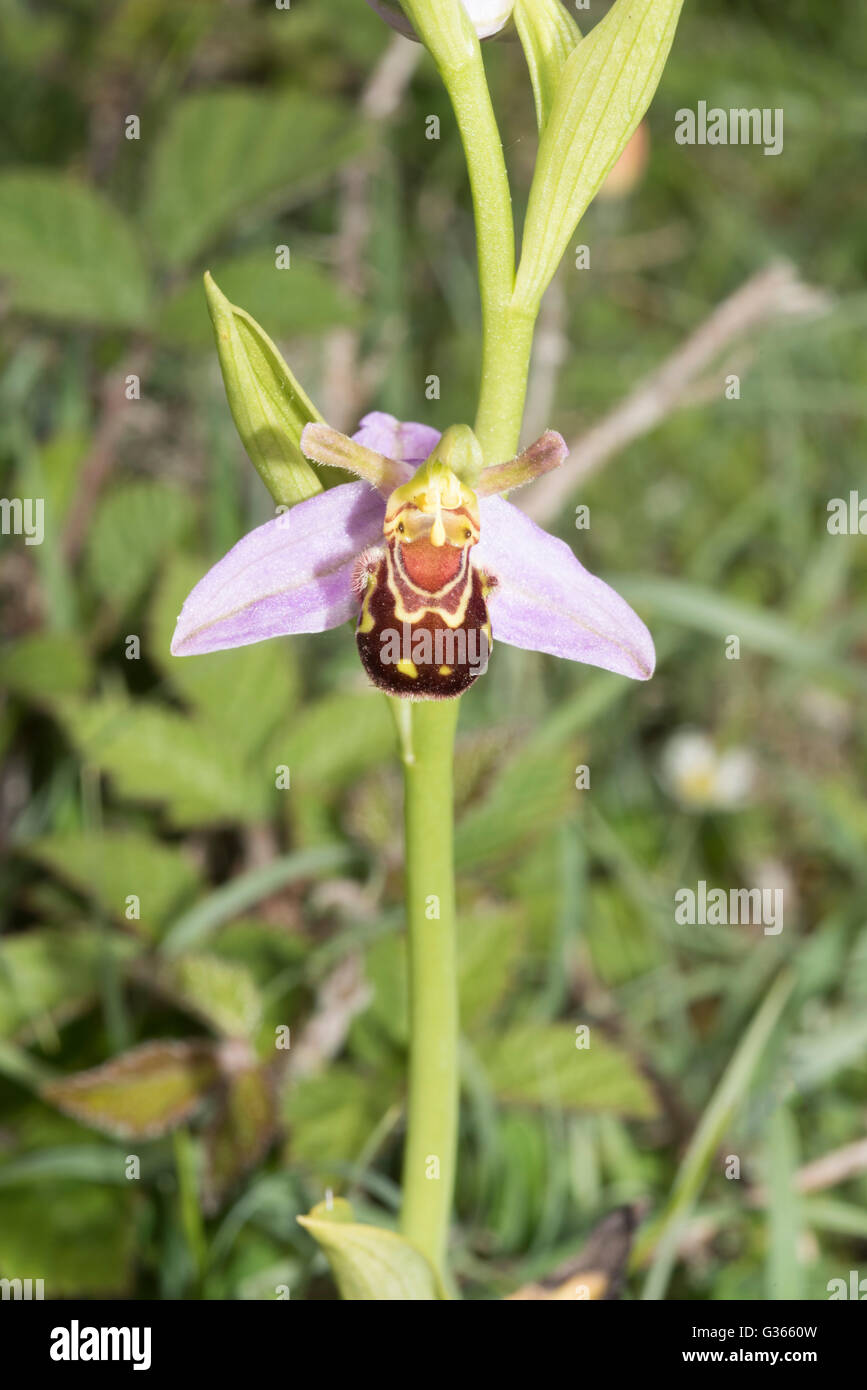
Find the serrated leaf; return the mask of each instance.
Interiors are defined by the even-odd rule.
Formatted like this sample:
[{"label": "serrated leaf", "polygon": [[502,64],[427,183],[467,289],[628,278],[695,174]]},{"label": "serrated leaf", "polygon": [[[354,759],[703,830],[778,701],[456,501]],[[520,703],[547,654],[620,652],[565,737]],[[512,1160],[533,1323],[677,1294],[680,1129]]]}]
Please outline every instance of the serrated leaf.
[{"label": "serrated leaf", "polygon": [[[267,320],[272,333],[282,336],[315,334],[339,324],[348,324],[358,315],[355,303],[330,273],[308,257],[293,253],[290,267],[282,270],[276,266],[273,244],[212,266],[212,277],[226,297],[235,304],[243,304],[248,314],[255,319]],[[213,336],[206,298],[197,276],[168,300],[160,314],[156,331],[167,341],[193,349],[212,349]]]},{"label": "serrated leaf", "polygon": [[[50,868],[88,898],[93,898],[113,918],[128,921],[131,928],[153,935],[169,916],[193,895],[200,882],[199,875],[185,854],[148,836],[131,831],[105,830],[100,832],[61,832],[21,844],[20,852],[36,859]],[[136,919],[125,918],[128,895],[138,896],[140,917]]]},{"label": "serrated leaf", "polygon": [[657,1107],[651,1088],[627,1054],[601,1037],[599,1028],[591,1028],[589,1048],[576,1047],[576,1032],[567,1024],[522,1024],[480,1044],[479,1051],[492,1088],[501,1100],[561,1109],[617,1113],[645,1118],[655,1114]]},{"label": "serrated leaf", "polygon": [[90,683],[92,672],[90,655],[81,639],[70,633],[46,633],[28,636],[5,646],[0,654],[0,684],[20,696],[32,699],[47,699],[56,694],[77,694],[83,692]]},{"label": "serrated leaf", "polygon": [[560,0],[516,0],[513,16],[529,70],[534,93],[537,122],[540,132],[547,122],[566,60],[581,39],[580,29]]},{"label": "serrated leaf", "polygon": [[52,1029],[75,1017],[88,1006],[98,990],[101,972],[108,956],[119,962],[131,958],[139,948],[131,939],[118,935],[108,939],[99,931],[81,928],[59,930],[41,928],[7,935],[0,939],[0,1037],[27,1041],[41,1035],[45,1024],[49,1022]]},{"label": "serrated leaf", "polygon": [[556,269],[579,220],[644,115],[659,82],[672,42],[683,0],[617,0],[609,12],[577,46],[564,64],[550,114],[542,134],[527,212],[522,251],[513,300],[515,307],[533,313]]},{"label": "serrated leaf", "polygon": [[152,1138],[167,1133],[194,1113],[221,1078],[213,1046],[209,1042],[197,1041],[163,1041],[146,1043],[98,1067],[51,1082],[41,1088],[43,1098],[80,1122],[118,1137],[133,1138]]},{"label": "serrated leaf", "polygon": [[252,975],[241,963],[227,961],[215,956],[201,953],[179,956],[164,964],[159,974],[159,984],[169,990],[179,1001],[227,1038],[250,1038],[259,1026],[262,1016],[262,999]]},{"label": "serrated leaf", "polygon": [[130,227],[116,210],[92,189],[62,174],[26,170],[0,175],[0,276],[6,281],[12,307],[23,312],[77,323],[111,327],[140,327],[148,320],[149,288],[139,249]]},{"label": "serrated leaf", "polygon": [[173,823],[178,826],[201,825],[237,820],[256,820],[265,815],[273,780],[247,773],[238,750],[215,732],[171,709],[142,701],[133,703],[119,697],[105,697],[85,702],[69,699],[59,702],[57,713],[83,758],[106,774],[120,797],[164,806]]},{"label": "serrated leaf", "polygon": [[424,1256],[402,1237],[393,1232],[378,1227],[356,1223],[352,1218],[352,1210],[347,1202],[337,1198],[330,1206],[321,1202],[305,1217],[299,1217],[298,1221],[317,1241],[327,1256],[343,1299],[349,1301],[432,1301],[443,1297],[433,1270]]},{"label": "serrated leaf", "polygon": [[229,406],[242,443],[277,505],[292,506],[323,489],[317,472],[300,450],[300,437],[306,424],[322,418],[292,373],[273,342],[255,320],[242,309],[230,303],[209,274],[205,275],[205,291]]},{"label": "serrated leaf", "polygon": [[85,560],[88,579],[95,591],[117,608],[124,609],[139,595],[164,557],[175,549],[179,539],[191,523],[193,510],[190,498],[184,493],[159,483],[143,480],[116,487],[101,498],[89,528]]},{"label": "serrated leaf", "polygon": [[306,195],[356,153],[365,134],[356,117],[339,103],[316,99],[305,93],[274,95],[239,88],[193,94],[176,105],[158,138],[149,177],[144,211],[145,225],[162,263],[173,268],[189,263],[242,215],[248,217],[268,202],[282,208]]},{"label": "serrated leaf", "polygon": [[274,1136],[276,1113],[273,1081],[264,1066],[243,1066],[228,1077],[218,1111],[204,1135],[205,1160],[204,1183],[204,1200],[207,1211],[218,1210],[227,1195],[239,1180],[264,1154]]},{"label": "serrated leaf", "polygon": [[[150,613],[149,658],[157,665],[174,688],[195,711],[226,736],[249,758],[262,749],[279,725],[292,720],[298,697],[298,675],[292,643],[263,642],[232,650],[204,654],[191,661],[174,659],[170,653],[170,644],[181,605],[202,574],[205,563],[185,556],[175,556],[168,562],[156,591]],[[276,765],[263,764],[263,770],[274,778]]]}]

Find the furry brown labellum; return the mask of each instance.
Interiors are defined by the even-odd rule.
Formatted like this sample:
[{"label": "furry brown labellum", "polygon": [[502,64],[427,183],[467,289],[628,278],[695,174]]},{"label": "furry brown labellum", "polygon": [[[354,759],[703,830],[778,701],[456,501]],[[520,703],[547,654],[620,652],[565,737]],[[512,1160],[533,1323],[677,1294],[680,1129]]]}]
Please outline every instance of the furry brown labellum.
[{"label": "furry brown labellum", "polygon": [[473,567],[469,553],[481,535],[477,497],[444,463],[428,461],[410,481],[397,489],[389,497],[383,529],[385,547],[360,556],[355,578],[363,601],[355,635],[361,660],[373,683],[387,693],[406,698],[450,698],[462,694],[486,668],[492,646],[487,600],[493,582]]}]

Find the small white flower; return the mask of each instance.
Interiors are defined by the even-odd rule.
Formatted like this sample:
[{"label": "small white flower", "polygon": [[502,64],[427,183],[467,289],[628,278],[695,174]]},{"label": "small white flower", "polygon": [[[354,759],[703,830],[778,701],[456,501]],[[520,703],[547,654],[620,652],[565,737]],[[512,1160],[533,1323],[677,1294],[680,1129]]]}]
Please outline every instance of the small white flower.
[{"label": "small white flower", "polygon": [[[514,5],[514,0],[460,0],[473,24],[479,39],[486,39],[499,33],[509,21]],[[392,27],[411,38],[416,37],[411,24],[395,0],[367,0],[372,8]]]},{"label": "small white flower", "polygon": [[695,810],[734,810],[748,801],[755,782],[756,767],[753,755],[746,749],[738,747],[720,752],[709,736],[699,730],[685,729],[672,735],[663,752],[661,763],[662,778],[669,789],[685,807]]}]

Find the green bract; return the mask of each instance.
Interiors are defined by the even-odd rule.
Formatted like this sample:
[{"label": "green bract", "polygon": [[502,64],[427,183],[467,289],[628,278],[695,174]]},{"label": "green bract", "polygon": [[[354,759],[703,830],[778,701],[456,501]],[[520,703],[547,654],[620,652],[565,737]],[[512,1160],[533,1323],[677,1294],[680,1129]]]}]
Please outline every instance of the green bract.
[{"label": "green bract", "polygon": [[513,16],[526,59],[533,87],[538,127],[541,131],[547,123],[564,65],[570,54],[581,40],[580,29],[559,0],[516,0]]},{"label": "green bract", "polygon": [[543,130],[528,206],[522,255],[515,286],[514,304],[525,311],[534,312],[557,267],[575,227],[644,115],[660,79],[673,38],[683,0],[617,0],[610,12],[576,47],[564,65],[548,120]]},{"label": "green bract", "polygon": [[205,289],[229,406],[244,447],[276,503],[291,506],[321,491],[323,483],[300,449],[300,436],[305,425],[322,418],[289,369],[274,343],[249,314],[228,302],[209,273],[205,273]]},{"label": "green bract", "polygon": [[309,1215],[297,1219],[317,1241],[327,1256],[343,1299],[350,1301],[434,1301],[446,1297],[431,1266],[423,1255],[403,1237],[389,1230],[355,1222],[350,1204],[343,1199],[336,1199],[329,1205],[323,1202],[314,1207]]}]

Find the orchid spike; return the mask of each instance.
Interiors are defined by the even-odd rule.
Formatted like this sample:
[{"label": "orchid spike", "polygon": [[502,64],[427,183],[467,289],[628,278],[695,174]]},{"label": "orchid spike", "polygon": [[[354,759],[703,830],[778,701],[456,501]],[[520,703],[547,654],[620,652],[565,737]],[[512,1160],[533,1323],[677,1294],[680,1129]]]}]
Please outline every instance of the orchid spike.
[{"label": "orchid spike", "polygon": [[568,452],[562,438],[550,430],[514,460],[483,469],[472,487],[447,461],[472,456],[465,433],[441,435],[428,427],[376,412],[365,417],[351,440],[318,423],[306,426],[301,448],[313,460],[358,472],[364,480],[340,484],[303,502],[247,535],[199,581],[182,608],[171,647],[174,655],[188,655],[244,645],[282,635],[325,631],[355,617],[360,657],[375,686],[406,698],[449,698],[460,694],[485,670],[494,640],[596,666],[641,680],[651,677],[655,659],[652,639],[643,622],[614,590],[588,572],[565,543],[541,530],[520,509],[495,494],[521,485],[561,462]]}]

